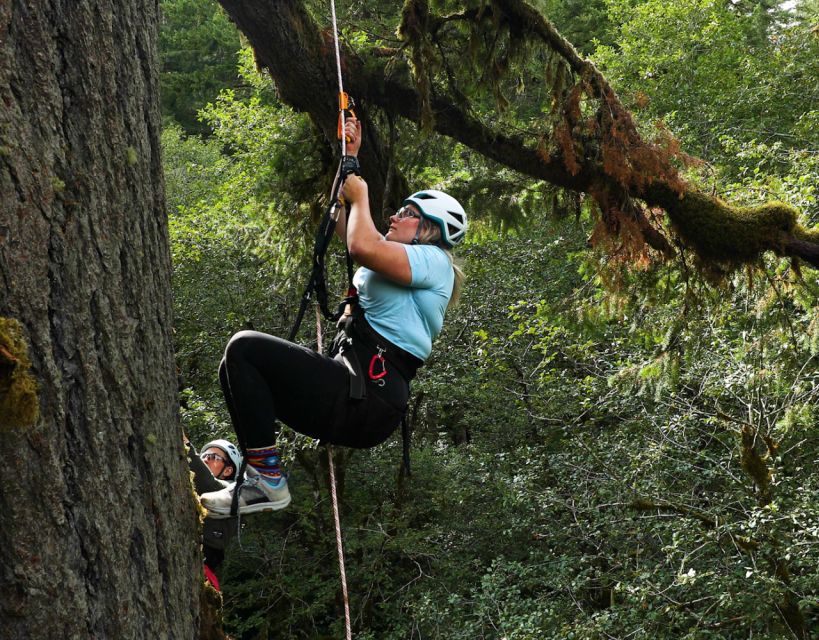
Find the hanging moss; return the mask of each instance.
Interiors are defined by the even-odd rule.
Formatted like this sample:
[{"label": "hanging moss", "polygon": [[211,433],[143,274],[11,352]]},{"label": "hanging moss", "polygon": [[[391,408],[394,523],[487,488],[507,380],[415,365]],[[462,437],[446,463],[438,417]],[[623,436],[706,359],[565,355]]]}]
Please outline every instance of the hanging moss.
[{"label": "hanging moss", "polygon": [[39,417],[39,404],[36,382],[30,371],[31,363],[28,357],[28,346],[24,336],[23,326],[15,319],[0,317],[0,429],[5,430],[33,426]]},{"label": "hanging moss", "polygon": [[410,67],[415,80],[420,100],[421,129],[428,132],[432,130],[434,122],[434,117],[431,106],[432,79],[439,65],[436,57],[434,48],[428,36],[429,30],[430,12],[428,2],[424,0],[406,0],[402,10],[402,17],[398,32],[399,37],[409,45],[410,53]]}]

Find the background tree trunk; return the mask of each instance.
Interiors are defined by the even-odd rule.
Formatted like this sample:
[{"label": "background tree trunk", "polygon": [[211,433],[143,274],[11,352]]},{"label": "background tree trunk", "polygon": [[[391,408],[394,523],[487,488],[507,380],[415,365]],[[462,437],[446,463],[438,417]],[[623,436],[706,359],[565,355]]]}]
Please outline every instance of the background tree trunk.
[{"label": "background tree trunk", "polygon": [[[0,626],[2,638],[194,638],[198,619],[200,562],[196,515],[178,424],[171,318],[170,264],[159,139],[157,36],[159,1],[124,0],[115,4],[90,0],[13,0],[0,3],[0,238],[0,317],[19,320],[38,389],[39,419],[27,425],[0,412]],[[4,377],[19,364],[12,359],[0,371],[0,395]]]}]

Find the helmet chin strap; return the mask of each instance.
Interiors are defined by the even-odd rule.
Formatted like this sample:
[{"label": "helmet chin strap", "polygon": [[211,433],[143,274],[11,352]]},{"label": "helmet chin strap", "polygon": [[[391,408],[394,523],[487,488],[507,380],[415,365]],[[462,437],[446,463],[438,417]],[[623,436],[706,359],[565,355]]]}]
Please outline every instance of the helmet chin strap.
[{"label": "helmet chin strap", "polygon": [[423,215],[419,220],[414,236],[411,242],[412,245],[416,245],[419,244],[419,238],[425,218],[424,220]]}]

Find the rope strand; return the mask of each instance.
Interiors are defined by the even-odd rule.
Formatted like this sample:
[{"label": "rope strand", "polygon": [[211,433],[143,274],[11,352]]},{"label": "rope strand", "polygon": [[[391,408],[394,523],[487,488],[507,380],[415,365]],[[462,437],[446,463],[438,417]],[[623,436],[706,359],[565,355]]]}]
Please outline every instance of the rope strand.
[{"label": "rope strand", "polygon": [[[341,63],[340,52],[335,4],[334,0],[330,0],[332,19],[334,45],[336,62],[339,93],[339,100],[343,94],[343,87]],[[341,148],[342,156],[346,156],[346,135],[344,134],[345,128],[345,114],[344,109],[339,108],[341,125]]]},{"label": "rope strand", "polygon": [[[352,635],[348,593],[345,568],[342,536],[337,495],[335,473],[331,447],[328,443],[327,450],[331,494],[335,526],[337,549],[345,614],[346,640],[352,640]],[[345,128],[346,122],[345,111],[342,107],[343,85],[339,40],[335,4],[334,0],[330,0],[333,29],[333,35],[339,91],[339,107],[341,130],[341,151],[342,157],[346,156],[346,141]],[[323,339],[321,329],[321,317],[317,307],[316,313],[317,321],[317,350],[320,355],[323,350]]]},{"label": "rope strand", "polygon": [[[334,518],[337,551],[345,615],[346,640],[352,640],[351,622],[344,556],[342,536],[336,486],[335,472],[331,445],[327,444],[327,452],[330,481],[331,498]],[[323,336],[320,310],[316,306],[316,321],[317,345],[316,350],[319,355],[323,355]]]},{"label": "rope strand", "polygon": [[339,511],[336,489],[336,484],[333,459],[332,454],[332,447],[327,445],[328,464],[330,476],[331,494],[335,523],[337,548],[345,613],[345,622],[346,636],[347,640],[352,640],[351,622],[349,604],[344,557]]}]

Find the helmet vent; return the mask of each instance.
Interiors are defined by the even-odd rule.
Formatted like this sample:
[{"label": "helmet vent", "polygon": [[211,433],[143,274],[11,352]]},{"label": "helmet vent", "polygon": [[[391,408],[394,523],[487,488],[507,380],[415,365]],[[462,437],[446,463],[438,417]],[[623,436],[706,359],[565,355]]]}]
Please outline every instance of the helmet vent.
[{"label": "helmet vent", "polygon": [[429,200],[434,199],[436,198],[432,195],[425,193],[420,193],[414,196],[416,199],[423,200]]}]

